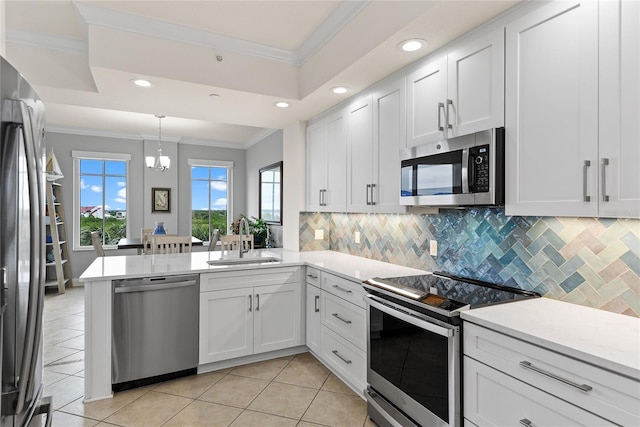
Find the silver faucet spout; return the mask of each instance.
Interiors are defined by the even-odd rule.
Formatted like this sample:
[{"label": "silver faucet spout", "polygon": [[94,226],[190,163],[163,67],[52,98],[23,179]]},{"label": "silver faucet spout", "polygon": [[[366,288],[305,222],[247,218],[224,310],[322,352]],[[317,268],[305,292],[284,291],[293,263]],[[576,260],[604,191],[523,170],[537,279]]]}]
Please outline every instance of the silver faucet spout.
[{"label": "silver faucet spout", "polygon": [[247,219],[243,216],[239,221],[238,229],[239,237],[238,247],[239,249],[239,258],[243,258],[244,251],[243,244],[243,226],[244,224],[244,228],[247,232],[248,235],[249,233],[249,227]]}]

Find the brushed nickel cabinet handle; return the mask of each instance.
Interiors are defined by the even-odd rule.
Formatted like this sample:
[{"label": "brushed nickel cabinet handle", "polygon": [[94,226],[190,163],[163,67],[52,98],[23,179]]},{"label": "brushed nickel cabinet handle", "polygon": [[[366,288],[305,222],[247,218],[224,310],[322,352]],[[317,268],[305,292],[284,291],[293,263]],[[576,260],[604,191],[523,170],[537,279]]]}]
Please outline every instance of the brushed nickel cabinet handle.
[{"label": "brushed nickel cabinet handle", "polygon": [[524,418],[520,420],[519,419],[519,423],[524,426],[527,427],[533,427],[533,424],[529,419],[525,418]]},{"label": "brushed nickel cabinet handle", "polygon": [[453,106],[453,100],[449,99],[447,99],[446,113],[445,118],[446,116],[446,120],[447,128],[452,130],[453,126],[450,122],[449,117],[450,119],[450,106]]},{"label": "brushed nickel cabinet handle", "polygon": [[260,301],[259,294],[256,294],[256,311],[260,311],[259,310]]},{"label": "brushed nickel cabinet handle", "polygon": [[340,354],[337,350],[332,350],[332,353],[335,355],[345,363],[347,364],[351,364],[352,362],[352,361],[347,359],[341,355]]},{"label": "brushed nickel cabinet handle", "polygon": [[370,189],[371,185],[370,184],[366,184],[366,205],[371,205],[370,198]]},{"label": "brushed nickel cabinet handle", "polygon": [[590,202],[590,197],[588,194],[588,169],[591,165],[591,163],[588,159],[584,161],[583,170],[583,201],[588,202]]},{"label": "brushed nickel cabinet handle", "polygon": [[252,295],[248,295],[249,301],[249,312],[253,311],[252,310]]},{"label": "brushed nickel cabinet handle", "polygon": [[314,280],[318,279],[318,276],[316,276],[312,274],[307,274],[307,277],[312,279]]},{"label": "brushed nickel cabinet handle", "polygon": [[601,171],[602,193],[602,201],[607,202],[609,201],[609,196],[607,195],[606,184],[606,168],[609,164],[609,159],[607,158],[602,158],[601,163]]},{"label": "brushed nickel cabinet handle", "polygon": [[337,285],[332,285],[332,287],[336,289],[346,293],[348,294],[352,294],[353,292],[353,291],[342,287]]},{"label": "brushed nickel cabinet handle", "polygon": [[345,323],[346,324],[351,324],[352,322],[353,321],[347,320],[343,318],[337,313],[332,313],[332,316]]},{"label": "brushed nickel cabinet handle", "polygon": [[376,205],[374,195],[374,190],[376,186],[376,184],[372,184],[370,185],[371,193],[371,205]]},{"label": "brushed nickel cabinet handle", "polygon": [[553,374],[533,365],[527,361],[522,361],[518,363],[522,367],[536,372],[575,388],[585,392],[592,390],[591,386],[584,384],[578,384],[574,382]]},{"label": "brushed nickel cabinet handle", "polygon": [[315,312],[319,312],[320,311],[319,304],[319,298],[320,298],[317,294],[315,297],[314,306],[314,310]]},{"label": "brushed nickel cabinet handle", "polygon": [[444,111],[445,105],[444,107],[444,103],[438,103],[438,129],[439,131],[443,131],[446,129],[442,126],[441,121],[441,116],[440,112],[441,110]]}]

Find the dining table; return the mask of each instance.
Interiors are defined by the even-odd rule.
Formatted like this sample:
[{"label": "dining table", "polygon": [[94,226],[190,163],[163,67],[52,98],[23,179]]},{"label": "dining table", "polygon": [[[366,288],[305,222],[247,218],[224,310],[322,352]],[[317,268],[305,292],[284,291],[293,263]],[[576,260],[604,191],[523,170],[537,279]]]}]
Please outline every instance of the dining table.
[{"label": "dining table", "polygon": [[[142,238],[123,238],[118,241],[117,249],[138,249],[139,253],[143,248]],[[192,246],[203,246],[203,241],[197,238],[192,236]]]}]

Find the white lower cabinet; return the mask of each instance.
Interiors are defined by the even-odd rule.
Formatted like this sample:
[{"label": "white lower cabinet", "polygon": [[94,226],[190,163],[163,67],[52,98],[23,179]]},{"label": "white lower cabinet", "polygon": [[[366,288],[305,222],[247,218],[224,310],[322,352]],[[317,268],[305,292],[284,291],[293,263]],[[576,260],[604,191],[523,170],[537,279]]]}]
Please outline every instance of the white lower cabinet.
[{"label": "white lower cabinet", "polygon": [[[366,385],[366,313],[363,299],[364,291],[360,283],[351,281],[338,276],[311,268],[307,268],[307,308],[306,319],[307,345],[321,361],[354,390],[362,396]],[[320,285],[321,289],[315,286]]]},{"label": "white lower cabinet", "polygon": [[313,353],[320,355],[320,341],[321,317],[320,302],[321,293],[320,289],[308,283],[306,285],[306,344]]},{"label": "white lower cabinet", "polygon": [[[300,268],[285,268],[260,271],[215,274],[201,274],[200,314],[199,336],[200,340],[199,365],[293,347],[304,344],[303,310],[304,304]],[[256,285],[261,278],[263,285]],[[212,290],[217,288],[228,289]]]},{"label": "white lower cabinet", "polygon": [[578,407],[518,380],[465,356],[464,360],[465,384],[464,400],[465,418],[477,425],[488,426],[515,426],[519,425],[530,426],[603,426],[616,425]]},{"label": "white lower cabinet", "polygon": [[531,341],[526,341],[465,321],[464,330],[464,418],[480,426],[505,425],[558,426],[578,425],[593,426],[616,425],[640,425],[640,381],[612,372],[579,359],[554,352]]}]

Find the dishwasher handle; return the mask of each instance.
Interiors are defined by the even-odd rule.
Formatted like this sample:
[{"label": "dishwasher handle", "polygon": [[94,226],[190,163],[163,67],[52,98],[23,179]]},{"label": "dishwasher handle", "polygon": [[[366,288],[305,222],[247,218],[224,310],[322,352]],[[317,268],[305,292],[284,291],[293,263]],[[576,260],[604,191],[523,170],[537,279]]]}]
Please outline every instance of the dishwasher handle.
[{"label": "dishwasher handle", "polygon": [[125,286],[118,286],[114,288],[114,293],[118,294],[121,293],[127,293],[140,292],[162,290],[179,288],[193,286],[197,284],[197,280],[188,280],[184,281],[166,283],[150,284]]}]

